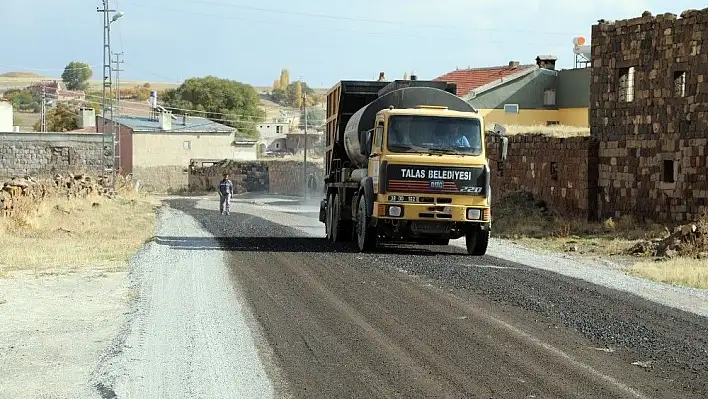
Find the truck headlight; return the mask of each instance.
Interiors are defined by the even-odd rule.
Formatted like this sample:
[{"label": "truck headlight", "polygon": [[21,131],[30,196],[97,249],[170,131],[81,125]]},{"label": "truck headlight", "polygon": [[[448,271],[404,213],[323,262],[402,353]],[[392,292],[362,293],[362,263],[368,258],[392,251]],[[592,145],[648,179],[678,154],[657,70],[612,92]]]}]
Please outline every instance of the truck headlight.
[{"label": "truck headlight", "polygon": [[388,210],[388,214],[393,217],[400,217],[402,213],[402,207],[393,205],[395,206],[389,206]]},{"label": "truck headlight", "polygon": [[472,220],[479,220],[481,217],[481,211],[480,209],[470,208],[468,209],[467,210],[467,219]]}]

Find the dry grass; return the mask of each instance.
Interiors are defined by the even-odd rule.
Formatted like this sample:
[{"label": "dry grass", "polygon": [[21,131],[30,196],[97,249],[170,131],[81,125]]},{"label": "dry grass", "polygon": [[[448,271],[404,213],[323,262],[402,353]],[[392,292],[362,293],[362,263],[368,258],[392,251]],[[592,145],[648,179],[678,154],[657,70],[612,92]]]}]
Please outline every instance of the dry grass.
[{"label": "dry grass", "polygon": [[493,236],[514,240],[538,249],[544,249],[554,251],[572,251],[580,254],[619,255],[623,253],[639,240],[663,237],[666,233],[665,226],[639,222],[630,217],[623,217],[619,219],[609,219],[602,222],[590,222],[584,219],[568,219],[557,214],[543,202],[536,199],[528,193],[515,192],[497,200],[493,206]]},{"label": "dry grass", "polygon": [[590,127],[580,127],[561,125],[553,125],[549,126],[545,125],[504,125],[508,135],[535,134],[540,134],[552,137],[562,138],[577,137],[590,137]]},{"label": "dry grass", "polygon": [[[55,80],[60,81],[62,77],[44,77],[32,74],[18,74],[10,72],[2,75],[0,75],[0,87],[28,86],[45,80]],[[150,83],[151,89],[160,91],[165,89],[178,87],[181,83],[165,82],[139,81],[135,81],[121,80],[121,87],[132,87],[146,83]],[[89,80],[89,90],[96,90],[102,88],[102,80]]]},{"label": "dry grass", "polygon": [[124,193],[113,199],[97,196],[69,200],[65,198],[48,198],[37,206],[27,206],[12,217],[0,218],[0,276],[23,270],[32,270],[36,273],[65,271],[90,266],[118,270],[125,267],[131,255],[154,234],[156,200],[144,195],[135,193]]},{"label": "dry grass", "polygon": [[702,289],[708,289],[708,259],[675,258],[673,259],[658,261],[644,261],[636,263],[631,267],[630,271],[633,275],[644,277],[661,282]]}]

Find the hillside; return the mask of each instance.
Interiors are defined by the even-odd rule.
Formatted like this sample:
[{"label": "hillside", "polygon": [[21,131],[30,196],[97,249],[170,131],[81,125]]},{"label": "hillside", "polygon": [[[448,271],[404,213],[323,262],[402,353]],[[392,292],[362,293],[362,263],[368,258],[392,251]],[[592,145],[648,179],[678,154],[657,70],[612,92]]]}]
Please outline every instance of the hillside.
[{"label": "hillside", "polygon": [[0,78],[21,78],[38,79],[42,79],[42,76],[31,72],[8,72],[0,74]]}]

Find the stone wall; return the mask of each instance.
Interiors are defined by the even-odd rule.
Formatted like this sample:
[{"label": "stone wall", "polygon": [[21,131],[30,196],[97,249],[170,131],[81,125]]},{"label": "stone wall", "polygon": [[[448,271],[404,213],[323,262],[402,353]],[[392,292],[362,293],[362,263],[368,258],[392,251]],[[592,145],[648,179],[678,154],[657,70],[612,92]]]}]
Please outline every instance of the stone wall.
[{"label": "stone wall", "polygon": [[599,152],[599,172],[598,213],[603,217],[630,214],[642,218],[667,221],[681,221],[694,218],[706,211],[708,192],[705,169],[707,164],[708,114],[708,9],[701,11],[686,11],[678,18],[672,14],[653,16],[647,14],[639,18],[594,25],[592,29],[592,51],[593,57],[590,118],[592,136],[601,141]]},{"label": "stone wall", "polygon": [[[102,135],[94,134],[59,133],[0,133],[0,177],[10,177],[31,175],[36,176],[72,173],[89,173],[94,175],[102,173],[104,144]],[[106,138],[106,144],[110,145],[110,138]],[[106,160],[110,165],[110,158],[106,156]]]},{"label": "stone wall", "polygon": [[[194,161],[189,171],[188,182],[189,191],[210,191],[215,190],[224,172],[228,172],[235,186],[235,193],[254,192],[265,192],[274,194],[299,196],[303,194],[303,162],[291,161],[245,161],[224,160],[211,162]],[[322,191],[324,170],[321,165],[308,162],[308,174],[314,174],[316,187],[312,188],[309,192],[318,192]]]},{"label": "stone wall", "polygon": [[143,190],[148,192],[161,193],[178,192],[187,190],[189,181],[187,168],[180,166],[157,166],[147,167],[135,166],[133,169],[133,181],[139,182],[139,187]]},{"label": "stone wall", "polygon": [[595,217],[598,143],[589,137],[554,138],[536,134],[510,136],[506,163],[502,171],[498,170],[498,140],[490,137],[487,142],[487,148],[492,174],[492,202],[510,192],[519,190],[531,192],[543,200],[564,216],[590,218]]}]

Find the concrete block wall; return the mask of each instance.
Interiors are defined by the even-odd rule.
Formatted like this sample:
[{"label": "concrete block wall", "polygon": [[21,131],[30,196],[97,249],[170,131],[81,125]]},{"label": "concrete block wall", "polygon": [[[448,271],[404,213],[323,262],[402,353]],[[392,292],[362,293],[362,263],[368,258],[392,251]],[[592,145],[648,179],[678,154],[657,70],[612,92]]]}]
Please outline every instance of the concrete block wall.
[{"label": "concrete block wall", "polygon": [[509,136],[509,141],[507,161],[502,171],[498,170],[498,140],[490,137],[487,141],[487,149],[492,175],[492,202],[512,191],[529,191],[542,199],[561,214],[571,217],[593,218],[596,213],[597,165],[598,157],[598,143],[590,137],[554,138],[537,134]]},{"label": "concrete block wall", "polygon": [[[72,173],[89,173],[94,175],[102,173],[104,153],[104,144],[102,135],[96,134],[54,133],[0,133],[0,177],[23,177],[27,175],[38,176]],[[104,143],[110,146],[111,142],[109,136]],[[105,157],[106,162],[110,163],[110,157]]]},{"label": "concrete block wall", "polygon": [[693,219],[706,211],[708,186],[705,170],[708,160],[706,149],[708,133],[708,10],[688,10],[679,17],[673,14],[647,15],[637,18],[594,25],[592,31],[591,135],[601,142],[599,150],[598,212],[601,217],[619,216],[629,214],[645,219],[680,222]]}]

